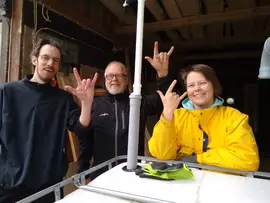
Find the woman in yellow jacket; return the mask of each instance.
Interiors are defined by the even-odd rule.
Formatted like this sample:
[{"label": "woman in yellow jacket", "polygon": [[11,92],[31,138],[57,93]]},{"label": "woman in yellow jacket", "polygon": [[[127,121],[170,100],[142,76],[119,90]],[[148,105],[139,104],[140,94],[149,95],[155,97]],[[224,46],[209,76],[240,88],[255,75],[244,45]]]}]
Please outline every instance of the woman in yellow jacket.
[{"label": "woman in yellow jacket", "polygon": [[[149,142],[149,149],[152,155],[157,158],[163,160],[181,160],[190,162],[194,162],[222,167],[231,169],[253,171],[258,170],[259,164],[259,158],[257,145],[253,134],[252,129],[248,123],[248,116],[231,107],[223,106],[223,99],[219,97],[221,91],[221,87],[218,79],[213,69],[207,65],[199,64],[188,67],[182,74],[187,92],[180,96],[172,91],[177,81],[174,81],[168,89],[165,95],[158,91],[163,103],[163,112],[158,122],[154,128],[153,134]],[[187,94],[188,98],[184,99],[182,103],[183,108],[176,109],[181,101]]]}]

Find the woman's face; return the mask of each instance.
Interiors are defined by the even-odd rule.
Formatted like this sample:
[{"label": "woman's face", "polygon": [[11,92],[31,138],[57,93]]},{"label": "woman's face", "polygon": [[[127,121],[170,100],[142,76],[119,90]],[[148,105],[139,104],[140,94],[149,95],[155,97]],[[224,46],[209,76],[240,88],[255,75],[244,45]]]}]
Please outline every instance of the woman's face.
[{"label": "woman's face", "polygon": [[214,89],[212,83],[205,78],[204,75],[199,72],[190,72],[187,77],[186,81],[187,89],[187,93],[189,98],[192,102],[195,109],[202,109],[210,107],[213,104],[214,100]]}]

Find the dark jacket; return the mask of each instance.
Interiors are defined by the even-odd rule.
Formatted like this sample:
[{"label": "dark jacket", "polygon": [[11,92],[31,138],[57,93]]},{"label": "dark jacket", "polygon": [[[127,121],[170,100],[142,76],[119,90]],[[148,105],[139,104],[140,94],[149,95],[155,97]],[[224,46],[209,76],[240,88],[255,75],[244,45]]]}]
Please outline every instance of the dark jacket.
[{"label": "dark jacket", "polygon": [[73,100],[73,96],[63,90],[53,87],[49,84],[40,84],[32,82],[29,79],[33,76],[29,76],[23,80],[7,83],[1,86],[0,91],[0,112],[1,110],[0,124],[0,188],[6,189],[16,187],[39,188],[45,185],[50,185],[62,180],[66,173],[68,165],[65,150],[66,133],[67,127],[72,131],[79,135],[86,129],[81,126],[79,120],[80,112]]},{"label": "dark jacket", "polygon": [[[107,92],[104,96],[98,97],[94,99],[91,123],[91,132],[87,135],[83,137],[80,137],[80,152],[78,173],[90,168],[89,160],[93,157],[95,166],[116,156],[127,155],[129,122],[129,96],[128,92],[122,93],[124,94],[113,95]],[[156,92],[155,94],[143,96],[141,101],[140,120],[138,155],[144,156],[145,125],[147,116],[159,114],[162,112],[163,106],[159,96]],[[165,93],[172,81],[168,76],[157,80],[157,89]]]}]

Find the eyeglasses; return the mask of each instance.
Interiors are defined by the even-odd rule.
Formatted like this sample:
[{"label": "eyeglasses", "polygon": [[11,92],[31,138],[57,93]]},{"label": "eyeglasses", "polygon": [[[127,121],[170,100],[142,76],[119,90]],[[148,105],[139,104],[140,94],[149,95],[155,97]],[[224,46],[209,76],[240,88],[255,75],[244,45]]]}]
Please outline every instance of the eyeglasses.
[{"label": "eyeglasses", "polygon": [[107,74],[105,77],[106,79],[111,80],[115,77],[117,78],[115,79],[123,79],[127,77],[127,75],[123,74]]},{"label": "eyeglasses", "polygon": [[46,55],[40,55],[41,60],[44,62],[48,62],[52,59],[54,64],[59,64],[60,63],[60,59],[58,58],[52,57],[48,55],[44,54]]}]

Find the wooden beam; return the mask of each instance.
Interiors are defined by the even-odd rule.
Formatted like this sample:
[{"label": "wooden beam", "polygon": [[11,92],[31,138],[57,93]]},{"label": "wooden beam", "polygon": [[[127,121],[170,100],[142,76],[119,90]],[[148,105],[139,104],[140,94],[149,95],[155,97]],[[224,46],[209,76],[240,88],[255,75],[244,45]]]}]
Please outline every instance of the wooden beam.
[{"label": "wooden beam", "polygon": [[115,41],[111,31],[118,23],[117,18],[98,0],[84,1],[80,0],[75,2],[76,1],[71,1],[49,0],[40,0],[39,3],[44,4],[47,8],[71,21],[92,32],[105,38],[110,41]]},{"label": "wooden beam", "polygon": [[[224,23],[216,23],[214,24],[208,25],[204,27],[206,34],[207,38],[210,39],[215,38],[219,38],[223,37],[224,33]],[[205,12],[208,13],[220,13],[224,12],[224,1],[216,0],[203,0],[205,8]]]},{"label": "wooden beam", "polygon": [[12,3],[12,10],[10,31],[9,50],[9,57],[8,72],[8,76],[7,81],[15,81],[20,79],[21,52],[22,42],[22,33],[23,25],[22,27],[23,11],[23,1],[19,0],[13,0]]},{"label": "wooden beam", "polygon": [[[165,20],[165,15],[164,11],[161,7],[158,1],[154,0],[147,0],[145,3],[145,4],[149,11],[150,11],[157,21],[160,21]],[[169,30],[165,32],[171,40],[173,41],[177,41],[181,38],[180,37],[177,32],[172,31],[174,30]]]},{"label": "wooden beam", "polygon": [[129,54],[129,50],[130,49],[126,48],[124,50],[125,55],[125,59],[126,65],[128,72],[128,79],[129,77],[128,84],[128,88],[130,95],[133,91],[132,81],[131,77],[132,79],[131,69],[130,58]]},{"label": "wooden beam", "polygon": [[[177,2],[174,0],[162,0],[162,4],[164,5],[164,8],[170,19],[180,18],[184,17],[183,16],[180,11],[178,7]],[[189,31],[188,27],[183,27],[179,29],[179,31],[181,34],[183,38],[187,39],[191,39],[190,31]]]},{"label": "wooden beam", "polygon": [[10,22],[9,18],[2,16],[0,18],[1,22],[0,35],[0,84],[1,84],[5,83],[7,78],[8,60],[8,52],[9,40]]},{"label": "wooden beam", "polygon": [[133,12],[132,9],[125,7],[123,7],[123,2],[120,1],[122,0],[100,0],[101,3],[106,7],[117,17],[120,22],[121,23],[128,24],[126,25],[136,24],[136,13]]},{"label": "wooden beam", "polygon": [[[118,20],[121,24],[130,25],[136,24],[136,20],[137,20],[136,14],[132,9],[131,7],[123,7],[123,2],[120,1],[122,0],[100,0],[101,3],[116,16]],[[115,40],[119,43],[118,44],[124,47],[130,45],[130,41],[125,39],[124,40],[122,36],[114,36]],[[152,34],[151,38],[147,40],[152,40],[153,42],[156,40],[160,41],[162,39],[156,34]],[[107,32],[111,33],[111,29],[112,30],[114,29],[112,28]],[[106,25],[101,25],[104,26]]]},{"label": "wooden beam", "polygon": [[209,60],[216,59],[223,59],[242,58],[260,58],[261,54],[261,51],[238,51],[236,52],[231,52],[213,53],[194,54],[182,55],[178,55],[174,58],[177,58],[176,61],[179,60],[183,61],[184,60],[196,60],[211,59]]},{"label": "wooden beam", "polygon": [[[258,33],[260,36],[259,30],[256,30],[254,24],[255,21],[252,20],[248,21],[243,22],[243,21],[238,22],[234,22],[226,28],[228,28],[229,33],[233,32],[235,36],[243,37],[246,36],[246,33]],[[236,11],[244,9],[250,9],[256,7],[256,0],[249,0],[239,1],[231,0],[227,0],[228,7],[228,11]],[[255,24],[258,26],[260,24],[264,25],[266,23],[260,18],[257,20],[260,21]]]},{"label": "wooden beam", "polygon": [[[164,50],[165,51],[169,49],[172,45],[175,46],[175,51],[180,51],[184,52],[190,50],[197,49],[195,48],[206,49],[214,49],[212,48],[218,49],[222,49],[225,47],[235,46],[240,45],[247,45],[262,44],[262,46],[267,37],[256,37],[250,36],[248,37],[240,37],[242,38],[236,37],[230,37],[222,38],[218,39],[214,38],[206,40],[196,40],[180,41],[173,43],[159,43],[159,45],[160,51]],[[152,50],[153,44],[149,43],[146,44],[144,44],[144,51],[147,53],[152,53]]]},{"label": "wooden beam", "polygon": [[256,6],[256,0],[249,0],[239,1],[231,0],[227,0],[228,8],[230,10],[238,10],[240,8],[244,9],[245,8],[252,8]]},{"label": "wooden beam", "polygon": [[[176,4],[182,15],[182,17],[196,16],[201,14],[202,0],[175,0]],[[188,26],[188,28],[190,35],[191,39],[204,39],[207,37],[204,26],[200,25],[190,25],[192,26]]]},{"label": "wooden beam", "polygon": [[[229,11],[221,13],[210,14],[206,15],[194,16],[174,19],[166,20],[150,23],[146,23],[144,26],[144,31],[147,32],[154,32],[164,30],[176,29],[182,27],[182,26],[193,25],[204,25],[221,22],[234,21],[245,20],[245,19],[257,17],[270,15],[270,6],[264,6],[262,7],[257,7],[249,9],[246,9],[234,11]],[[113,32],[117,35],[132,34],[136,32],[136,25],[130,25],[132,26],[127,26],[117,27]]]}]

